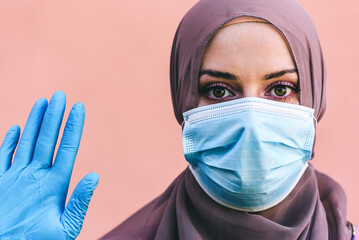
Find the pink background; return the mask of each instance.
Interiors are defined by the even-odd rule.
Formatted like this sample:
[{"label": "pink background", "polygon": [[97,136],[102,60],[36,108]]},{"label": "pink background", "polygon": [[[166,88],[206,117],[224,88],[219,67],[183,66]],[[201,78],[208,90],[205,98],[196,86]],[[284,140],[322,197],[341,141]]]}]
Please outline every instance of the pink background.
[{"label": "pink background", "polygon": [[[10,125],[17,124],[23,127],[33,102],[40,97],[50,98],[55,90],[63,90],[68,96],[67,115],[71,105],[78,101],[85,103],[87,114],[85,129],[70,188],[71,192],[79,180],[88,172],[95,171],[100,174],[100,182],[92,200],[82,231],[78,239],[96,239],[114,227],[142,206],[164,191],[171,182],[187,165],[182,153],[181,130],[173,115],[169,87],[169,59],[172,40],[178,24],[184,14],[197,1],[191,0],[140,0],[102,1],[86,0],[44,1],[6,0],[0,2],[0,105],[1,109],[0,128],[1,139]],[[348,219],[359,224],[359,193],[358,189],[359,175],[359,107],[356,99],[359,94],[358,63],[359,47],[358,14],[359,2],[354,0],[337,1],[333,0],[322,1],[300,0],[317,25],[328,68],[327,112],[317,129],[316,157],[312,162],[317,168],[335,178],[345,188],[348,198]]]}]

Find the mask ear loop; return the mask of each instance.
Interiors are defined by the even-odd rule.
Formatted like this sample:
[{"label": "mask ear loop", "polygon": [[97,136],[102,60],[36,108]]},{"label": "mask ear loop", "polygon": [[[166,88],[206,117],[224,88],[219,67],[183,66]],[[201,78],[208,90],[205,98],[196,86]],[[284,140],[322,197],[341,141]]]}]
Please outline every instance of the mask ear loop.
[{"label": "mask ear loop", "polygon": [[[314,125],[315,128],[315,132],[316,130],[317,122],[317,118],[313,116],[313,118],[315,126]],[[315,144],[316,140],[315,142],[316,135],[315,133],[314,138],[313,148],[311,149],[314,149]],[[312,154],[311,159],[315,158],[314,157],[314,151],[312,150]]]}]

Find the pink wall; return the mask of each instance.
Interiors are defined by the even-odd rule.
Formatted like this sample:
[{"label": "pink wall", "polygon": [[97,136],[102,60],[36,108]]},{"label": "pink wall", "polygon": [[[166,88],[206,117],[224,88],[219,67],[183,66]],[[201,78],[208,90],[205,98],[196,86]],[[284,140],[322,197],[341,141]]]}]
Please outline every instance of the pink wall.
[{"label": "pink wall", "polygon": [[[169,184],[187,165],[182,153],[181,130],[173,117],[169,86],[169,60],[171,44],[177,25],[184,14],[197,1],[191,0],[146,0],[96,1],[92,0],[64,1],[6,1],[0,1],[0,104],[2,116],[0,120],[0,136],[4,136],[7,129],[16,123],[23,127],[32,104],[39,97],[50,97],[55,90],[63,90],[68,96],[68,107],[78,101],[85,103],[87,115],[82,143],[75,167],[70,192],[85,173],[95,171],[100,174],[100,182],[92,201],[79,239],[95,239],[110,230],[139,208],[164,191]],[[316,167],[332,176],[341,183],[348,195],[348,218],[359,224],[359,193],[358,189],[359,171],[359,109],[355,99],[359,94],[358,64],[359,48],[359,21],[357,17],[358,1],[348,0],[338,2],[333,0],[323,1],[300,0],[316,23],[327,62],[328,71],[327,112],[317,131],[316,157],[312,162]]]}]

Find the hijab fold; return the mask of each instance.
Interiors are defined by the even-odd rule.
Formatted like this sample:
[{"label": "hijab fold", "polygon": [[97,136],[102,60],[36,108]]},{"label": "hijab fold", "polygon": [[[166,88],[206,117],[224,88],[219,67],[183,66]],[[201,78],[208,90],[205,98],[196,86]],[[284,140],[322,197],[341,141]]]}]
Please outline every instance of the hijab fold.
[{"label": "hijab fold", "polygon": [[[349,240],[351,236],[351,230],[346,221],[346,201],[337,201],[338,196],[345,198],[345,194],[339,184],[324,174],[318,172],[310,165],[294,189],[284,201],[274,207],[261,212],[253,213],[243,212],[224,207],[208,197],[198,184],[188,168],[177,177],[164,193],[144,207],[110,232],[100,239],[105,240],[129,239],[134,240],[173,240],[177,239],[202,240],[215,240],[219,239],[234,240],[260,240],[264,239],[271,240],[276,240],[280,239],[291,240],[297,239],[302,240],[310,239],[317,240]],[[319,189],[317,179],[321,185]]]}]

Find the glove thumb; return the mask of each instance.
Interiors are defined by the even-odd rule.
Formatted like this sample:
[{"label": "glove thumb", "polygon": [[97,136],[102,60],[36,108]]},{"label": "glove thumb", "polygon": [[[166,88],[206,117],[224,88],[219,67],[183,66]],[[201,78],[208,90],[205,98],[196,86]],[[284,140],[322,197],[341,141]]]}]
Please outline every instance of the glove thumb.
[{"label": "glove thumb", "polygon": [[73,192],[61,217],[61,222],[65,230],[71,239],[75,239],[80,232],[82,227],[84,218],[86,214],[93,192],[96,188],[98,183],[99,178],[98,174],[93,172],[86,175],[78,184]]},{"label": "glove thumb", "polygon": [[19,139],[20,133],[20,127],[16,125],[12,127],[11,127],[7,133],[2,144],[0,148],[0,176],[6,172],[9,169],[13,155],[14,152]]}]

